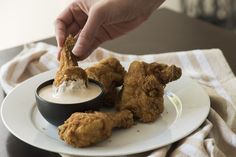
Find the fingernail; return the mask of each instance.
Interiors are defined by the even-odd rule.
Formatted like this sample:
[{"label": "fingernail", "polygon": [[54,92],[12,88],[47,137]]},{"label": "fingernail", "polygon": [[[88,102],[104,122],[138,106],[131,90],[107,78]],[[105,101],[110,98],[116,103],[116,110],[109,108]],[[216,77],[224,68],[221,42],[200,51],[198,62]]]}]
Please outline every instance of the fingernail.
[{"label": "fingernail", "polygon": [[60,47],[61,47],[61,45],[59,41],[58,37],[56,37],[57,46]]},{"label": "fingernail", "polygon": [[62,49],[62,47],[58,47],[57,50],[57,60],[59,61],[60,60],[60,56]]},{"label": "fingernail", "polygon": [[81,44],[79,39],[78,37],[77,42],[72,50],[72,53],[77,56],[81,55],[80,54],[80,51],[79,51],[81,47]]}]

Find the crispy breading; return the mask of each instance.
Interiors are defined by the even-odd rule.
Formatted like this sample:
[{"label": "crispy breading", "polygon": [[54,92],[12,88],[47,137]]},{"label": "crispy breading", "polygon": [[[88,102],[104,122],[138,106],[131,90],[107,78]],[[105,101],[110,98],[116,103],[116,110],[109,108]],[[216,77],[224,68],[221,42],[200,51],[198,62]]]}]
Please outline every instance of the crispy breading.
[{"label": "crispy breading", "polygon": [[133,124],[133,116],[131,112],[127,110],[122,111],[114,113],[104,112],[100,112],[84,113],[78,112],[73,114],[66,120],[64,124],[58,127],[59,131],[59,135],[61,139],[65,141],[66,143],[71,145],[75,147],[86,147],[100,142],[110,137],[112,133],[112,129],[115,128],[128,128],[132,126]]},{"label": "crispy breading", "polygon": [[126,75],[124,79],[123,87],[120,94],[120,99],[118,105],[118,110],[129,110],[133,113],[135,118],[142,122],[151,122],[155,121],[164,110],[164,100],[163,98],[165,85],[169,82],[173,81],[179,78],[182,74],[181,69],[173,65],[169,66],[164,64],[154,63],[149,64],[144,62],[135,61],[132,62]]},{"label": "crispy breading", "polygon": [[60,66],[56,74],[54,81],[54,85],[57,87],[63,83],[65,81],[69,81],[69,80],[73,81],[80,80],[84,80],[85,85],[87,86],[87,75],[85,71],[82,68],[78,67],[77,58],[72,52],[72,50],[75,44],[76,40],[71,36],[68,36],[66,40],[61,52],[60,57]]},{"label": "crispy breading", "polygon": [[118,87],[122,85],[123,83],[124,76],[126,72],[124,68],[116,58],[111,57],[102,60],[98,63],[90,67],[85,70],[89,78],[91,78],[103,84],[104,88],[104,106],[110,106],[110,107],[114,106],[117,96],[118,93],[116,87]]}]

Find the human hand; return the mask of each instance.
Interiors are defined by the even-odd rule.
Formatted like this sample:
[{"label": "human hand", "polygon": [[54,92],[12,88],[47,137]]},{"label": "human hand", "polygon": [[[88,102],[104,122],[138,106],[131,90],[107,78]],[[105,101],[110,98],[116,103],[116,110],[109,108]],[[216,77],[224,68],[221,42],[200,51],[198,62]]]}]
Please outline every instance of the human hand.
[{"label": "human hand", "polygon": [[82,60],[89,56],[93,50],[97,48],[102,42],[116,38],[132,30],[137,27],[146,20],[147,20],[151,13],[162,4],[165,0],[76,0],[66,8],[59,16],[56,21],[55,27],[56,33],[56,37],[59,47],[62,47],[65,41],[65,39],[70,33],[74,36],[78,37],[77,41],[72,52]]}]

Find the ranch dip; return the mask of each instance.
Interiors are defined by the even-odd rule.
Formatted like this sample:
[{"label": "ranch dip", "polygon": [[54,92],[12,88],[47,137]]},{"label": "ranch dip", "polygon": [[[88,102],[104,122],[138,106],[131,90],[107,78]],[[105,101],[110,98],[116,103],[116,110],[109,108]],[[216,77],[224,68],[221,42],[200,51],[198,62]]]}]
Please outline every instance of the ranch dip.
[{"label": "ranch dip", "polygon": [[61,104],[68,104],[79,103],[83,102],[96,98],[102,91],[100,87],[94,83],[88,82],[88,86],[86,87],[79,86],[82,84],[75,81],[71,81],[69,82],[65,82],[57,88],[55,86],[51,85],[46,86],[42,88],[39,92],[39,96],[48,101]]}]

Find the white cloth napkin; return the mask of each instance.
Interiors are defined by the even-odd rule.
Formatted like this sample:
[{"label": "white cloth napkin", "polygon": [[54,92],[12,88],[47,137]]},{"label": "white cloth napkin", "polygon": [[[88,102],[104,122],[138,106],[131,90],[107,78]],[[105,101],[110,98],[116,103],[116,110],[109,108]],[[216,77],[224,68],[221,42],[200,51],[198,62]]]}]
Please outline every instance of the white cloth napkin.
[{"label": "white cloth napkin", "polygon": [[[129,62],[136,60],[142,60],[148,62],[160,62],[168,64],[174,64],[182,68],[184,74],[198,81],[199,84],[206,90],[210,97],[211,103],[211,109],[206,121],[196,130],[190,135],[185,138],[178,141],[173,144],[151,151],[133,155],[130,156],[136,156],[163,157],[167,156],[174,157],[222,157],[227,156],[229,157],[236,156],[236,85],[236,79],[224,57],[220,49],[196,50],[181,52],[147,55],[127,55],[115,53],[101,48],[97,48],[90,57],[82,62],[94,62],[110,56],[117,57],[120,61]],[[1,67],[0,74],[0,78],[1,84],[6,93],[12,90],[17,85],[23,81],[37,74],[57,67],[58,63],[56,59],[56,47],[43,43],[38,43],[25,46],[25,49],[16,57]],[[60,154],[64,157],[68,157],[68,155]]]}]

